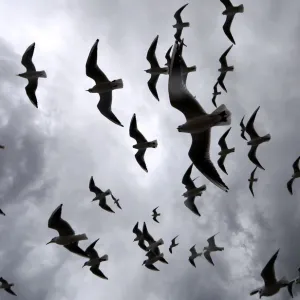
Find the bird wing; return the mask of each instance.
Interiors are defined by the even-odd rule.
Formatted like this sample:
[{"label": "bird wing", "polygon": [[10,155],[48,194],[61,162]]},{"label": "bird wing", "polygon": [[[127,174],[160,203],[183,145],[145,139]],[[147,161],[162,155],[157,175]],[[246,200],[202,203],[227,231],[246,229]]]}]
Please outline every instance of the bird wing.
[{"label": "bird wing", "polygon": [[66,245],[64,245],[65,248],[71,252],[80,256],[87,258],[89,258],[89,257],[83,249],[82,249],[78,246],[78,242],[76,242]]},{"label": "bird wing", "polygon": [[21,62],[23,66],[28,70],[26,71],[36,71],[36,69],[32,61],[33,54],[35,49],[35,43],[33,43],[27,48],[22,57]]},{"label": "bird wing", "polygon": [[217,81],[213,87],[214,92],[217,93],[218,92],[217,87],[218,83]]},{"label": "bird wing", "polygon": [[250,181],[249,186],[250,191],[254,198],[253,186],[253,182],[251,182]]},{"label": "bird wing", "polygon": [[94,248],[95,245],[99,239],[99,238],[96,240],[86,248],[85,252],[89,257],[93,259],[95,258],[99,258],[99,256],[97,252]]},{"label": "bird wing", "polygon": [[221,56],[219,59],[219,63],[220,62],[222,66],[228,66],[227,63],[226,57],[229,52],[233,46],[232,44]]},{"label": "bird wing", "polygon": [[258,167],[264,170],[265,170],[262,166],[258,160],[256,156],[256,152],[258,147],[258,145],[256,146],[251,146],[250,150],[248,154],[248,157],[252,163],[256,165]]},{"label": "bird wing", "polygon": [[220,138],[218,143],[221,148],[221,150],[229,149],[228,148],[226,142],[226,138],[231,129],[231,127],[220,137],[222,138]]},{"label": "bird wing", "polygon": [[99,193],[100,194],[104,192],[99,188],[96,186],[94,181],[93,176],[91,176],[89,184],[89,190],[94,193],[95,193],[96,197]]},{"label": "bird wing", "polygon": [[150,79],[148,81],[148,87],[153,96],[159,101],[159,99],[157,91],[156,86],[159,76],[160,75],[151,75]]},{"label": "bird wing", "polygon": [[146,245],[145,246],[145,241],[144,240],[140,240],[138,243],[138,245],[142,250],[147,251],[148,251],[148,249]]},{"label": "bird wing", "polygon": [[33,105],[37,108],[38,108],[38,104],[37,100],[36,95],[35,93],[38,85],[38,79],[32,79],[28,80],[28,83],[25,89],[26,93],[29,99]]},{"label": "bird wing", "polygon": [[196,268],[196,266],[193,258],[191,257],[189,257],[189,261],[192,265],[193,266]]},{"label": "bird wing", "polygon": [[144,159],[144,155],[146,151],[146,149],[140,149],[140,151],[139,149],[135,155],[136,160],[141,167],[144,171],[148,172],[146,164]]},{"label": "bird wing", "polygon": [[1,208],[0,210],[0,214],[1,214],[5,216],[6,215],[2,210]]},{"label": "bird wing", "polygon": [[9,287],[10,288],[5,288],[5,291],[15,296],[17,296],[13,290]]},{"label": "bird wing", "polygon": [[8,282],[2,277],[0,277],[0,282],[3,284],[8,284]]},{"label": "bird wing", "polygon": [[172,255],[172,248],[175,247],[171,244],[169,248],[169,251]]},{"label": "bird wing", "polygon": [[130,137],[131,137],[136,140],[137,143],[142,143],[147,142],[146,138],[143,135],[138,129],[137,124],[136,118],[136,114],[133,114],[133,116],[130,123],[129,133]]},{"label": "bird wing", "polygon": [[102,83],[105,82],[110,82],[106,75],[103,72],[98,66],[97,63],[97,55],[98,45],[99,39],[97,39],[91,49],[88,57],[86,63],[86,75],[94,80],[96,84]]},{"label": "bird wing", "polygon": [[247,138],[245,136],[245,132],[246,128],[243,122],[245,116],[244,115],[240,123],[241,131],[241,137],[245,140],[247,141]]},{"label": "bird wing", "polygon": [[52,229],[57,230],[60,236],[64,236],[71,235],[75,234],[75,232],[72,228],[68,222],[61,218],[62,206],[64,204],[60,204],[53,212],[50,217],[48,221],[48,227]]},{"label": "bird wing", "polygon": [[181,36],[183,29],[181,28],[177,28],[176,33],[174,35],[174,39],[175,37],[176,41],[181,42]]},{"label": "bird wing", "polygon": [[157,220],[157,216],[153,216],[153,220],[158,223],[160,222]]},{"label": "bird wing", "polygon": [[210,254],[210,251],[205,251],[204,253],[204,257],[208,260],[207,261],[213,265],[214,265],[213,261]]},{"label": "bird wing", "polygon": [[261,289],[262,288],[257,288],[259,289],[256,289],[250,292],[250,296],[257,294]]},{"label": "bird wing", "polygon": [[189,250],[190,251],[192,255],[197,255],[197,252],[195,248],[196,244],[192,246]]},{"label": "bird wing", "polygon": [[223,26],[223,30],[225,34],[232,43],[235,44],[235,41],[233,37],[230,29],[231,27],[232,22],[234,18],[234,15],[229,15],[228,17],[227,15],[225,22]]},{"label": "bird wing", "polygon": [[195,200],[195,196],[191,196],[193,197],[189,197],[184,201],[184,205],[191,211],[198,216],[202,216],[201,215],[198,210],[194,202]]},{"label": "bird wing", "polygon": [[209,247],[216,247],[215,240],[215,236],[219,233],[216,233],[216,234],[207,239],[207,241],[209,245]]},{"label": "bird wing", "polygon": [[299,165],[300,155],[293,164],[293,168],[295,173],[300,172]]},{"label": "bird wing", "polygon": [[150,235],[149,231],[148,231],[146,223],[144,221],[143,228],[143,235],[145,240],[150,244],[155,242],[154,238]]},{"label": "bird wing", "polygon": [[119,126],[124,127],[122,124],[114,114],[112,111],[111,107],[112,105],[112,91],[110,91],[103,93],[99,94],[100,98],[99,103],[98,101],[97,107],[101,114],[107,118],[109,120]]},{"label": "bird wing", "polygon": [[92,266],[90,269],[91,272],[95,275],[103,279],[109,280],[108,279],[99,268],[99,265],[94,265],[96,266]]},{"label": "bird wing", "polygon": [[133,233],[137,235],[141,235],[142,233],[142,231],[138,228],[139,222],[137,222],[132,231]]},{"label": "bird wing", "polygon": [[196,188],[196,187],[192,179],[191,178],[191,173],[193,165],[194,164],[191,164],[185,173],[182,179],[182,184],[184,184],[186,189],[188,190]]},{"label": "bird wing", "polygon": [[224,82],[223,82],[226,76],[227,72],[225,73],[226,72],[222,73],[221,73],[217,79],[218,84],[220,85],[223,90],[227,93],[227,90],[224,84]]},{"label": "bird wing", "polygon": [[181,13],[183,10],[188,4],[188,3],[184,5],[175,12],[174,17],[175,18],[177,23],[182,23],[181,14]]},{"label": "bird wing", "polygon": [[249,135],[251,139],[257,138],[260,137],[257,133],[254,127],[254,123],[256,116],[257,113],[260,107],[260,105],[254,112],[250,118],[246,126],[246,131]]},{"label": "bird wing", "polygon": [[257,167],[255,167],[255,168],[251,173],[250,178],[253,179],[254,179],[254,176],[257,169]]},{"label": "bird wing", "polygon": [[277,258],[279,252],[279,248],[274,255],[271,258],[264,268],[261,273],[261,277],[262,277],[265,283],[265,287],[266,286],[274,285],[277,282],[275,273],[274,264]]},{"label": "bird wing", "polygon": [[212,99],[212,102],[215,107],[217,107],[216,102],[216,97],[218,96],[214,95]]},{"label": "bird wing", "polygon": [[158,41],[159,36],[158,34],[151,44],[148,50],[147,55],[146,57],[151,66],[151,68],[158,68],[159,66],[156,56],[155,52],[156,52],[157,43]]},{"label": "bird wing", "polygon": [[146,265],[146,269],[147,268],[154,271],[159,271],[159,269],[152,264],[148,265]]},{"label": "bird wing", "polygon": [[157,211],[156,211],[159,207],[158,205],[156,208],[152,210],[153,214],[157,214]]},{"label": "bird wing", "polygon": [[220,156],[220,157],[217,162],[219,167],[224,173],[228,175],[227,171],[224,165],[225,160],[227,155],[223,156]]},{"label": "bird wing", "polygon": [[111,213],[115,213],[112,209],[106,202],[106,198],[104,198],[99,201],[99,205],[102,209]]},{"label": "bird wing", "polygon": [[166,53],[165,57],[167,61],[167,63],[165,65],[169,67],[170,67],[171,63],[171,56],[170,55],[173,45],[168,49],[168,51]]},{"label": "bird wing", "polygon": [[231,4],[230,0],[220,0],[224,5],[226,8],[232,7],[232,2]]},{"label": "bird wing", "polygon": [[178,235],[172,239],[171,242],[174,247],[175,243],[176,238],[180,235]]},{"label": "bird wing", "polygon": [[292,179],[290,179],[287,183],[287,188],[291,195],[293,195],[292,187],[294,179],[293,177]]}]

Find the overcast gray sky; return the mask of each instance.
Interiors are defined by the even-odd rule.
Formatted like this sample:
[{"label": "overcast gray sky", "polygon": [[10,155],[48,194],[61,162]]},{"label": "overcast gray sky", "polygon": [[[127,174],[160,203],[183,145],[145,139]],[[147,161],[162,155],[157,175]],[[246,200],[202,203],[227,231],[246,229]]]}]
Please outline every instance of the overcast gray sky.
[{"label": "overcast gray sky", "polygon": [[[145,53],[158,33],[157,57],[160,64],[165,64],[164,54],[174,42],[174,12],[186,2],[179,0],[151,0],[135,1],[99,0],[0,1],[0,142],[7,148],[0,152],[0,206],[7,216],[0,218],[0,275],[16,285],[14,289],[21,299],[31,300],[82,299],[180,300],[217,299],[227,300],[250,299],[249,292],[261,284],[260,272],[275,250],[281,248],[276,265],[277,276],[295,277],[300,264],[299,249],[300,182],[294,182],[294,196],[289,195],[285,185],[293,172],[292,164],[300,153],[300,137],[298,131],[300,80],[299,45],[300,1],[243,0],[245,11],[234,19],[232,29],[236,44],[228,55],[228,63],[235,66],[234,72],[226,76],[225,83],[228,91],[217,98],[217,104],[224,103],[233,112],[232,129],[227,139],[228,147],[236,147],[236,152],[228,156],[225,163],[229,175],[219,172],[230,189],[228,195],[207,181],[197,170],[193,170],[193,176],[201,175],[197,184],[207,184],[207,191],[195,201],[202,216],[198,218],[183,206],[181,178],[190,164],[187,153],[191,142],[190,135],[177,133],[177,126],[184,123],[184,116],[170,105],[167,90],[167,76],[160,76],[157,86],[160,102],[153,97],[147,87],[149,75],[143,71],[149,68]],[[212,88],[218,76],[219,57],[231,44],[222,31],[224,7],[219,0],[192,0],[182,13],[182,19],[192,24],[182,32],[185,42],[184,57],[188,66],[197,65],[197,71],[188,75],[188,87],[208,113],[214,110],[211,100]],[[100,254],[109,254],[109,260],[100,266],[109,281],[98,279],[86,268],[81,268],[85,260],[56,245],[45,245],[57,232],[47,228],[48,217],[60,203],[64,204],[62,213],[78,233],[86,233],[89,240],[80,243],[84,248],[100,237],[96,248]],[[99,37],[98,64],[111,80],[123,78],[124,88],[113,92],[113,111],[125,127],[115,126],[97,111],[98,96],[84,91],[95,84],[85,74],[85,64],[90,48]],[[257,157],[267,171],[257,170],[258,184],[254,187],[256,198],[251,197],[247,180],[254,166],[247,158],[249,148],[241,138],[239,123],[245,113],[245,122],[260,104],[255,125],[260,134],[271,133],[271,141],[258,147]],[[137,221],[146,221],[150,232],[156,238],[162,237],[166,242],[162,248],[169,265],[156,263],[161,272],[153,272],[141,266],[145,253],[134,243],[132,229]],[[36,45],[33,60],[38,70],[46,70],[49,78],[40,80],[37,95],[39,103],[38,111],[28,100],[24,88],[27,82],[15,75],[24,71],[20,61],[25,49],[34,41]],[[128,128],[133,112],[137,115],[138,126],[148,140],[158,139],[158,149],[148,149],[145,157],[149,172],[145,173],[135,161],[134,141],[129,137]],[[109,214],[90,201],[93,196],[87,188],[91,175],[102,190],[110,187],[124,209],[119,211],[108,197],[116,214]],[[196,260],[196,270],[188,262],[189,248],[195,244],[200,251],[206,244],[206,239],[218,231],[217,244],[225,248],[224,252],[212,254],[215,268],[201,257]],[[212,159],[216,165],[219,149],[217,142],[227,127],[219,127],[212,130]],[[179,245],[170,256],[168,250],[170,240],[178,234]],[[157,205],[161,214],[161,224],[152,221],[151,211]],[[283,290],[272,299],[289,299],[287,291]],[[1,300],[14,297],[1,291]]]}]

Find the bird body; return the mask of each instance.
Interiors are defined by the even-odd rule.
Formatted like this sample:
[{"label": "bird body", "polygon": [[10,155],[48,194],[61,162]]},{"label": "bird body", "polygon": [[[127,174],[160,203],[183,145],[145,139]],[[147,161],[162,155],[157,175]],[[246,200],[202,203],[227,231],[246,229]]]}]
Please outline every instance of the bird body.
[{"label": "bird body", "polygon": [[266,135],[261,137],[254,138],[247,142],[247,145],[256,146],[260,145],[261,144],[270,140],[271,139],[271,135],[269,134]]},{"label": "bird body", "polygon": [[111,194],[111,190],[109,189],[104,192],[98,193],[92,201],[100,200],[100,201],[102,200],[107,196]]},{"label": "bird body", "polygon": [[157,207],[154,209],[153,208],[152,214],[153,220],[158,223],[159,223],[159,220],[158,222],[157,217],[161,215],[161,214],[157,212],[157,210],[159,206]]},{"label": "bird body", "polygon": [[231,153],[235,152],[235,148],[230,148],[232,149],[224,149],[219,152],[218,155],[222,156],[226,156]]},{"label": "bird body", "polygon": [[3,289],[9,288],[14,286],[14,284],[12,283],[2,283],[1,281],[0,286],[0,288]]},{"label": "bird body", "polygon": [[141,142],[134,145],[132,147],[138,150],[143,149],[152,148],[156,148],[158,144],[157,141],[158,140],[154,140],[150,142]]},{"label": "bird body", "polygon": [[231,66],[223,65],[217,70],[221,73],[225,73],[234,71],[234,66]]},{"label": "bird body", "polygon": [[26,79],[31,80],[37,79],[40,78],[47,78],[46,72],[44,71],[27,71],[27,72],[19,74],[17,75],[19,76]]},{"label": "bird body", "polygon": [[106,261],[108,261],[108,255],[104,254],[106,255],[101,256],[103,257],[92,258],[88,261],[84,263],[84,266],[98,266],[101,262]]},{"label": "bird body", "polygon": [[173,25],[173,28],[178,29],[182,29],[188,27],[190,27],[190,23],[188,22],[183,22],[181,23],[177,23]]},{"label": "bird body", "polygon": [[183,194],[182,196],[187,197],[185,198],[200,196],[202,195],[202,192],[206,190],[206,185],[202,185],[201,187],[188,190],[184,193]]},{"label": "bird body", "polygon": [[202,254],[202,252],[198,253],[195,248],[196,245],[194,245],[194,246],[190,248],[191,255],[189,257],[189,261],[196,269],[196,265],[194,261],[196,258],[201,256]]},{"label": "bird body", "polygon": [[75,235],[70,235],[54,237],[48,244],[53,243],[55,243],[59,245],[68,245],[73,243],[76,242],[83,240],[87,240],[88,239],[86,235],[87,234],[76,234],[78,235],[73,234]]},{"label": "bird body", "polygon": [[149,246],[147,248],[148,251],[153,251],[159,246],[164,244],[164,242],[162,238],[161,238],[157,241],[155,241],[151,243],[149,243]]},{"label": "bird body", "polygon": [[150,74],[153,75],[159,75],[163,74],[167,75],[169,71],[167,67],[155,67],[145,70],[145,72]]},{"label": "bird body", "polygon": [[187,120],[185,124],[178,126],[178,131],[181,132],[189,133],[191,134],[204,132],[214,126],[219,126],[230,125],[231,123],[231,113],[226,107],[223,103],[222,105],[218,107],[215,111],[210,114],[207,114]]},{"label": "bird body", "polygon": [[143,262],[143,265],[152,265],[159,260],[159,259],[164,257],[164,255],[165,254],[161,253],[157,255],[156,255],[151,258],[149,258]]},{"label": "bird body", "polygon": [[237,13],[243,13],[244,11],[244,7],[242,3],[241,5],[235,6],[230,6],[225,9],[222,13],[224,15],[229,16],[233,16]]},{"label": "bird body", "polygon": [[110,82],[100,82],[98,83],[93,87],[87,90],[88,92],[93,93],[97,93],[99,94],[109,92],[116,89],[122,89],[123,87],[123,83],[122,79],[118,79]]}]

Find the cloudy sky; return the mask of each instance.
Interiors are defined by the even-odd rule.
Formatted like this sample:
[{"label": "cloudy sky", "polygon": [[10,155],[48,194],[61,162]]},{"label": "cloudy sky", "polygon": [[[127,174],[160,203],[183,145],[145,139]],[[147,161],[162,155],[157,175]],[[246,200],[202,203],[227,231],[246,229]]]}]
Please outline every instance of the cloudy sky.
[{"label": "cloudy sky", "polygon": [[[185,122],[184,116],[170,105],[167,89],[167,76],[160,76],[157,87],[161,102],[153,97],[147,87],[149,75],[143,71],[149,67],[145,53],[155,37],[159,33],[157,56],[161,66],[165,63],[164,54],[174,42],[173,13],[185,3],[181,0],[122,0],[71,0],[9,1],[1,0],[0,5],[0,124],[0,138],[6,149],[0,153],[0,206],[7,215],[0,220],[0,275],[16,285],[14,289],[20,298],[28,300],[81,299],[130,299],[134,300],[197,299],[250,299],[249,292],[261,285],[260,272],[274,252],[280,248],[276,269],[278,277],[286,276],[290,279],[296,276],[300,261],[299,252],[300,208],[299,204],[300,182],[294,184],[294,196],[289,195],[285,185],[293,172],[292,164],[300,153],[300,137],[296,126],[299,115],[299,26],[300,2],[295,0],[285,3],[275,0],[254,1],[244,0],[245,13],[237,15],[233,23],[232,32],[237,44],[228,55],[228,62],[236,69],[224,79],[228,91],[217,98],[217,104],[224,103],[233,112],[232,129],[227,139],[228,146],[236,148],[236,152],[226,158],[227,175],[219,173],[230,189],[228,195],[210,183],[195,169],[192,176],[201,175],[196,184],[207,184],[207,191],[195,201],[202,215],[199,219],[183,206],[181,178],[191,162],[187,154],[191,141],[190,135],[177,133],[176,127]],[[183,30],[185,41],[184,57],[188,66],[197,65],[197,71],[188,75],[187,86],[209,113],[214,109],[211,100],[212,88],[218,75],[219,57],[231,44],[222,31],[224,6],[217,0],[192,0],[182,14],[183,19],[190,22],[191,27]],[[102,264],[102,270],[109,280],[101,280],[82,266],[85,260],[54,244],[45,246],[57,233],[47,227],[48,216],[62,202],[64,216],[78,233],[86,233],[89,239],[81,243],[84,248],[100,237],[96,248],[100,254],[109,254],[109,261]],[[99,37],[98,64],[111,80],[123,78],[124,88],[113,93],[113,111],[125,127],[115,126],[97,111],[98,96],[84,91],[95,84],[85,74],[85,64],[90,48]],[[239,123],[244,114],[246,121],[260,104],[255,127],[262,134],[271,133],[272,141],[259,147],[258,158],[267,171],[257,170],[258,183],[255,187],[256,198],[249,193],[247,180],[254,167],[247,157],[249,148],[241,138]],[[166,243],[162,248],[170,265],[156,263],[161,272],[153,272],[141,266],[145,253],[134,243],[132,229],[137,221],[146,221],[150,232],[156,238],[162,237]],[[39,110],[28,101],[24,88],[27,81],[15,75],[24,71],[20,61],[25,49],[35,41],[36,46],[33,60],[38,70],[46,70],[49,78],[41,80],[37,92]],[[145,157],[150,173],[145,173],[136,162],[128,129],[133,112],[137,115],[138,126],[147,139],[158,139],[158,149],[148,149]],[[93,196],[87,187],[91,175],[101,189],[111,189],[124,209],[119,211],[109,199],[117,214],[109,214],[90,201]],[[201,257],[196,260],[197,269],[188,263],[189,248],[195,244],[200,251],[206,244],[206,239],[219,231],[216,241],[226,251],[212,254],[215,268]],[[216,163],[219,150],[217,142],[227,127],[219,127],[212,130],[212,160]],[[170,256],[168,250],[170,240],[179,233],[179,245]],[[161,213],[161,224],[152,221],[151,211],[158,205]],[[289,299],[287,291],[283,290],[273,299]],[[14,297],[2,291],[1,300]]]}]

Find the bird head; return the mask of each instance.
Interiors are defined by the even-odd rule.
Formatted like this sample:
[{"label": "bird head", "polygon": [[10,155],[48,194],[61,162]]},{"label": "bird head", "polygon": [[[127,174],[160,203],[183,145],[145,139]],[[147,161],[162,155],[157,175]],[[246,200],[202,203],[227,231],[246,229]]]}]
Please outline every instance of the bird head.
[{"label": "bird head", "polygon": [[138,236],[134,238],[136,239],[132,240],[134,241],[132,242],[139,241],[139,237]]},{"label": "bird head", "polygon": [[46,245],[47,245],[51,243],[55,243],[56,242],[56,238],[54,238],[50,240]]},{"label": "bird head", "polygon": [[85,262],[82,267],[83,268],[88,265],[88,262]]},{"label": "bird head", "polygon": [[92,88],[85,90],[88,91],[90,94],[92,92]]},{"label": "bird head", "polygon": [[143,261],[142,266],[146,264],[147,261],[145,259],[144,262]]}]

